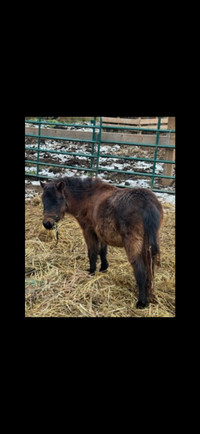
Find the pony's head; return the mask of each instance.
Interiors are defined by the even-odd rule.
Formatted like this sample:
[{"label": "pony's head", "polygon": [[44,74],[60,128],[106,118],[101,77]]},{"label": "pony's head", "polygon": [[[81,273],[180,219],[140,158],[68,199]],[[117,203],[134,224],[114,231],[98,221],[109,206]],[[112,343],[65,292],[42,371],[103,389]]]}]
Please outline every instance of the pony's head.
[{"label": "pony's head", "polygon": [[47,183],[41,182],[40,183],[43,189],[42,199],[44,210],[44,215],[43,224],[46,229],[52,229],[54,225],[58,221],[63,218],[67,208],[67,203],[64,194],[65,184],[62,180],[57,182],[51,182]]}]

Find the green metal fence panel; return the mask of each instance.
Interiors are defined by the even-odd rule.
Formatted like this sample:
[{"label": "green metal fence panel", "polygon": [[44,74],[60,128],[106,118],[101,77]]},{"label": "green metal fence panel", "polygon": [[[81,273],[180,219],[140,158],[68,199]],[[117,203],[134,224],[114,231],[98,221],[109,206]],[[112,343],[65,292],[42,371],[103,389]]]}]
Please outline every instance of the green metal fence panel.
[{"label": "green metal fence panel", "polygon": [[[28,124],[39,125],[38,130],[38,134],[25,133],[25,137],[36,138],[38,139],[37,152],[37,160],[25,160],[25,163],[30,164],[36,165],[36,173],[25,173],[26,176],[29,176],[41,178],[49,178],[43,175],[39,172],[39,166],[49,166],[84,171],[93,172],[97,169],[93,169],[93,161],[96,156],[95,152],[95,142],[96,144],[95,129],[99,127],[96,124],[96,116],[93,120],[90,125],[71,123],[50,122],[44,121],[40,117],[38,121],[26,120],[25,122]],[[50,135],[41,134],[41,125],[56,126],[58,125],[63,127],[67,126],[79,128],[92,128],[92,139],[75,139],[70,137],[48,136]],[[47,163],[39,161],[39,157],[41,152],[45,152],[51,154],[67,155],[78,156],[82,156],[91,159],[91,164],[90,168],[82,167],[77,167],[63,164]],[[91,154],[85,153],[75,152],[61,151],[49,149],[45,149],[40,146],[41,142],[41,139],[46,139],[51,140],[71,142],[91,143]],[[30,146],[26,146],[24,150],[34,150]]]},{"label": "green metal fence panel", "polygon": [[121,156],[117,157],[116,155],[104,155],[100,154],[101,158],[121,158],[130,160],[143,161],[149,161],[153,162],[152,173],[137,172],[133,171],[120,170],[105,168],[98,167],[98,172],[104,171],[111,172],[122,173],[132,175],[142,176],[151,178],[151,189],[154,191],[165,192],[169,193],[174,194],[174,191],[170,191],[154,188],[154,178],[167,179],[175,179],[175,176],[168,176],[163,174],[159,174],[155,173],[156,165],[158,162],[166,164],[175,164],[175,160],[167,160],[161,159],[163,160],[157,158],[158,150],[160,148],[168,148],[175,149],[176,146],[159,144],[160,133],[174,133],[176,130],[166,129],[160,129],[161,121],[161,116],[158,119],[158,124],[157,128],[151,128],[120,126],[107,126],[109,125],[102,126],[101,124],[101,129],[109,129],[126,130],[130,130],[150,132],[156,132],[156,144],[150,143],[146,143],[130,142],[119,140],[121,141],[113,140],[102,140],[101,138],[101,143],[112,145],[113,144],[120,144],[121,146],[125,145],[127,146],[148,147],[155,148],[154,157],[153,159],[145,158],[131,157]]},{"label": "green metal fence panel", "polygon": [[[158,156],[158,149],[165,148],[175,149],[175,146],[159,143],[160,135],[162,133],[168,134],[175,133],[175,130],[167,129],[161,129],[161,117],[158,118],[158,123],[157,128],[129,127],[130,126],[115,126],[103,125],[102,116],[97,124],[96,120],[96,116],[89,124],[52,122],[48,122],[39,117],[38,121],[32,120],[25,120],[26,124],[38,125],[38,134],[26,133],[24,137],[37,138],[37,148],[33,148],[30,146],[25,146],[25,150],[29,151],[33,150],[37,152],[36,156],[36,160],[25,160],[25,164],[31,164],[36,165],[36,171],[33,173],[26,172],[25,175],[40,178],[50,178],[44,175],[40,172],[40,166],[49,166],[75,170],[85,171],[92,176],[98,176],[98,174],[105,171],[146,177],[151,178],[150,187],[153,191],[165,192],[174,194],[174,191],[169,191],[156,188],[154,183],[156,178],[160,179],[165,178],[174,180],[176,176],[169,176],[156,173],[156,163],[175,164],[175,160],[170,160],[157,158]],[[103,139],[102,132],[104,129],[122,131],[126,130],[144,132],[156,133],[156,143],[140,143],[133,141],[129,142],[120,140],[109,140]],[[41,125],[46,126],[56,126],[80,128],[92,128],[92,139],[82,139],[80,138],[52,136],[41,134]],[[152,173],[141,172],[130,170],[123,170],[113,169],[105,167],[101,167],[100,158],[118,159],[122,159],[126,161],[140,161],[152,163]],[[115,145],[134,147],[150,147],[155,149],[153,158],[145,158],[133,156],[122,155],[103,154],[102,149],[105,144],[110,146]],[[64,164],[48,163],[40,160],[41,153],[53,154],[57,154],[69,156],[84,157],[90,160],[90,164],[89,167],[76,166]],[[41,144],[42,139],[76,143],[77,142],[91,144],[91,152],[75,152],[44,148]]]}]

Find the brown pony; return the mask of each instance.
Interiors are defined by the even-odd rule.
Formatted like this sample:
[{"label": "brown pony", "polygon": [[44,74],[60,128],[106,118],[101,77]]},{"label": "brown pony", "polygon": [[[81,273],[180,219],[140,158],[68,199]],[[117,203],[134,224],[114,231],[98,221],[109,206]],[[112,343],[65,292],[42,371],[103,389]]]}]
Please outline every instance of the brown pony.
[{"label": "brown pony", "polygon": [[44,208],[44,215],[43,224],[46,229],[52,229],[55,223],[64,217],[65,213],[70,213],[75,217],[82,229],[87,246],[90,266],[89,273],[95,273],[98,253],[100,255],[101,263],[100,271],[105,271],[108,267],[107,254],[107,245],[119,247],[124,247],[129,261],[133,267],[135,276],[139,289],[139,298],[136,306],[143,309],[151,299],[153,288],[154,267],[156,259],[159,255],[158,233],[163,217],[163,211],[160,203],[152,191],[142,188],[137,188],[121,189],[104,182],[97,178],[89,178],[83,179],[76,177],[65,177],[46,183],[40,182],[43,189],[42,199]]}]

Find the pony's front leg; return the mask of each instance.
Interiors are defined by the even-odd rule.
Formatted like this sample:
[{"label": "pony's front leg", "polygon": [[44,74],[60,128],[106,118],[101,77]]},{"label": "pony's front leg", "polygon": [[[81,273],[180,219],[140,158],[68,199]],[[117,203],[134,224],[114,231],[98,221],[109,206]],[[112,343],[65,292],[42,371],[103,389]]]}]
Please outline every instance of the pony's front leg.
[{"label": "pony's front leg", "polygon": [[89,229],[86,229],[82,231],[87,245],[88,251],[88,255],[90,267],[87,271],[89,271],[89,274],[94,274],[96,270],[96,266],[98,251],[98,239],[96,234],[93,230]]}]

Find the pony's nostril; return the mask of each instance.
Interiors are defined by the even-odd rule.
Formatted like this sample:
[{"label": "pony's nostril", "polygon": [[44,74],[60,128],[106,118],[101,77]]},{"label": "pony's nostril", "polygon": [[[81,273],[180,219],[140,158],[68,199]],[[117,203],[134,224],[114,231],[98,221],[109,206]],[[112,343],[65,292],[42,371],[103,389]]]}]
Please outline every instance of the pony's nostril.
[{"label": "pony's nostril", "polygon": [[53,225],[52,224],[50,221],[43,221],[43,224],[46,229],[51,229]]}]

